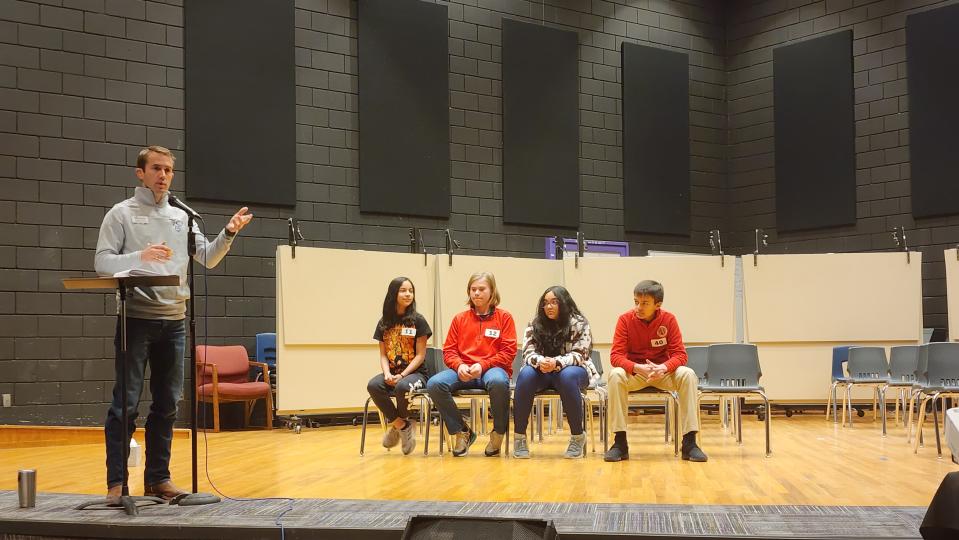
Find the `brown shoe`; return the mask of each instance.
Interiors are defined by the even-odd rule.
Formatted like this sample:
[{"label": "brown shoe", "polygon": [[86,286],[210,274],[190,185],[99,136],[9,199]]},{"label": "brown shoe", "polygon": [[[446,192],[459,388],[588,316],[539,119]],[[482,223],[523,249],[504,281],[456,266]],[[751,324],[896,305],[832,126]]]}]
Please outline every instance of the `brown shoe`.
[{"label": "brown shoe", "polygon": [[108,491],[106,497],[106,504],[108,505],[119,506],[122,493],[122,485],[117,485],[108,488]]},{"label": "brown shoe", "polygon": [[158,497],[168,501],[173,499],[178,496],[187,494],[187,492],[181,490],[174,485],[171,481],[167,480],[158,484],[149,485],[145,486],[144,495]]}]

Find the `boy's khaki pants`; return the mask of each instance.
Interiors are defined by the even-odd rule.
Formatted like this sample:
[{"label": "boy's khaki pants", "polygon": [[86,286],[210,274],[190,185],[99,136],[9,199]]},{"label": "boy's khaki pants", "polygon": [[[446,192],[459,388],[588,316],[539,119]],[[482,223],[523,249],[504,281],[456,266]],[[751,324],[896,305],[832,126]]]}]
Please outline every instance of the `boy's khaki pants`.
[{"label": "boy's khaki pants", "polygon": [[678,392],[679,418],[682,435],[694,431],[699,431],[699,423],[697,395],[698,378],[693,370],[685,366],[680,366],[673,372],[651,383],[641,375],[628,374],[623,368],[616,367],[611,372],[608,379],[609,400],[608,404],[609,424],[610,432],[626,431],[626,419],[628,408],[628,397],[630,392],[640,390],[648,386],[652,386],[662,390]]}]

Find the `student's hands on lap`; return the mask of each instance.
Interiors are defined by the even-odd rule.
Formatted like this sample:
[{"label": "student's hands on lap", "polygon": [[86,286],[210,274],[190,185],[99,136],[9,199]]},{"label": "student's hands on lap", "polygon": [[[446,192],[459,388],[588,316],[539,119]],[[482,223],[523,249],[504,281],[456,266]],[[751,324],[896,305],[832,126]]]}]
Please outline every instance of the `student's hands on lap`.
[{"label": "student's hands on lap", "polygon": [[667,371],[666,365],[661,364],[657,364],[650,362],[648,359],[646,365],[648,367],[648,371],[649,375],[646,377],[648,381],[654,381],[660,379],[664,377]]},{"label": "student's hands on lap", "polygon": [[475,377],[472,376],[470,365],[469,367],[466,363],[460,365],[457,369],[457,374],[460,381],[465,382],[470,380]]},{"label": "student's hands on lap", "polygon": [[481,377],[483,372],[482,367],[479,363],[471,364],[470,368],[471,379],[477,379]]},{"label": "student's hands on lap", "polygon": [[400,377],[389,372],[384,372],[384,379],[386,384],[390,386],[394,386],[399,381]]},{"label": "student's hands on lap", "polygon": [[650,370],[647,359],[647,364],[639,363],[634,364],[633,375],[639,375],[646,379],[650,378]]},{"label": "student's hands on lap", "polygon": [[537,366],[541,372],[545,373],[549,373],[555,370],[557,366],[557,362],[554,358],[546,357],[538,361]]}]

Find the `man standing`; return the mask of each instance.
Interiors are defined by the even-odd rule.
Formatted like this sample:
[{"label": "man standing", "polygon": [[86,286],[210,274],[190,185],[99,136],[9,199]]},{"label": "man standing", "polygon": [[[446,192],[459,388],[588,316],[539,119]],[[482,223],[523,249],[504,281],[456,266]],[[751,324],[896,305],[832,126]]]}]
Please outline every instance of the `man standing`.
[{"label": "man standing", "polygon": [[[145,494],[170,499],[184,493],[172,483],[169,468],[173,430],[178,401],[182,398],[186,336],[185,322],[186,302],[190,293],[186,278],[189,264],[186,227],[187,213],[169,204],[169,191],[174,175],[174,156],[170,150],[159,146],[149,146],[139,152],[135,173],[141,184],[132,197],[117,204],[106,214],[100,228],[95,258],[95,268],[98,274],[108,276],[133,269],[180,276],[180,286],[136,288],[129,291],[127,301],[127,332],[126,385],[128,418],[127,435],[132,438],[147,364],[151,371],[150,388],[153,400],[146,424],[146,463],[144,475]],[[120,350],[119,319],[115,341],[116,352],[115,381],[112,403],[105,422],[108,503],[118,504],[127,471],[125,458],[130,439],[123,441]],[[195,226],[192,232],[196,240],[196,260],[209,268],[216,266],[227,253],[236,234],[253,219],[253,215],[243,206],[211,243]]]}]

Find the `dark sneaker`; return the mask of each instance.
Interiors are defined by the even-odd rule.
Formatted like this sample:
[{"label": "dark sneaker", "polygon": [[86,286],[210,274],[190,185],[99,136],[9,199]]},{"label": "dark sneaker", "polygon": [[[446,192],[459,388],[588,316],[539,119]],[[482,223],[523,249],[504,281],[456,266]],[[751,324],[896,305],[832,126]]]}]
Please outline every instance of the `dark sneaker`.
[{"label": "dark sneaker", "polygon": [[454,447],[452,452],[454,457],[458,457],[466,455],[470,447],[476,440],[476,433],[467,428],[467,431],[463,431],[455,435]]},{"label": "dark sneaker", "polygon": [[624,447],[618,446],[614,444],[604,455],[604,461],[609,462],[617,462],[629,459],[628,447]]},{"label": "dark sneaker", "polygon": [[504,434],[500,434],[494,431],[490,431],[489,441],[484,451],[484,452],[487,457],[494,457],[499,455],[504,437]]},{"label": "dark sneaker", "polygon": [[681,455],[683,460],[695,462],[705,462],[709,459],[704,452],[695,444],[693,444],[688,446],[684,445],[681,450]]},{"label": "dark sneaker", "polygon": [[513,457],[520,459],[530,459],[530,454],[527,442],[527,436],[524,434],[514,434],[514,442]]},{"label": "dark sneaker", "polygon": [[397,428],[392,425],[391,424],[383,436],[382,443],[383,447],[388,448],[388,449],[394,447],[399,443],[400,439],[400,432]]},{"label": "dark sneaker", "polygon": [[402,454],[407,455],[413,452],[416,446],[415,430],[414,421],[409,419],[405,428],[399,430],[400,435]]},{"label": "dark sneaker", "polygon": [[578,435],[571,435],[567,449],[563,457],[569,459],[581,458],[585,456],[585,432]]}]

